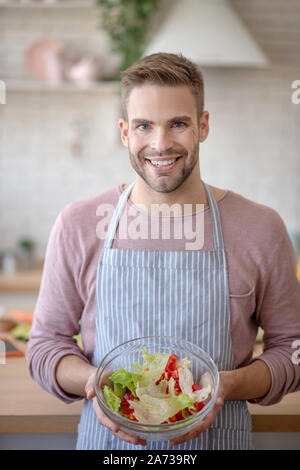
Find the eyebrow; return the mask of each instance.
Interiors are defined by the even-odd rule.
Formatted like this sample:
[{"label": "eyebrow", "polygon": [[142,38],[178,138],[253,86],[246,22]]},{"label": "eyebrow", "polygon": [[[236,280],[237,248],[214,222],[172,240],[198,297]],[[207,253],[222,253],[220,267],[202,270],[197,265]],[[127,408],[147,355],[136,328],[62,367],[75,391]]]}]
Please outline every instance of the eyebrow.
[{"label": "eyebrow", "polygon": [[[167,122],[170,123],[177,121],[184,121],[189,122],[192,120],[190,116],[184,115],[180,116],[176,116],[168,120]],[[150,124],[154,124],[154,122],[150,120],[146,119],[135,118],[137,119],[133,119],[131,122],[132,125],[145,123]]]}]

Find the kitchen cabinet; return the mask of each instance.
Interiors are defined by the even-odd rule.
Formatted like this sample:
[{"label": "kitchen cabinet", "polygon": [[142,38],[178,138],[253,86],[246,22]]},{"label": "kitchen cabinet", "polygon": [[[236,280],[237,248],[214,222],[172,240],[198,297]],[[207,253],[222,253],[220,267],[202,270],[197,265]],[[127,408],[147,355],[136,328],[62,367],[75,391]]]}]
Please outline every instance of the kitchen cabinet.
[{"label": "kitchen cabinet", "polygon": [[[73,435],[71,442],[76,442],[77,426],[79,422],[83,400],[68,404],[63,403],[40,388],[29,376],[25,357],[7,358],[5,365],[1,365],[0,400],[0,449],[1,447],[1,434],[3,439],[14,438],[14,433],[20,439],[20,433],[27,437],[24,442],[29,439],[29,434],[33,436],[50,435],[58,433],[57,442],[60,434],[64,437]],[[252,416],[253,428],[256,437],[262,433],[282,433],[281,444],[283,441],[285,432],[289,439],[291,435],[297,440],[299,436],[299,449],[300,447],[300,391],[288,395],[278,404],[266,407],[249,404],[249,409]],[[27,344],[19,342],[25,352]]]}]

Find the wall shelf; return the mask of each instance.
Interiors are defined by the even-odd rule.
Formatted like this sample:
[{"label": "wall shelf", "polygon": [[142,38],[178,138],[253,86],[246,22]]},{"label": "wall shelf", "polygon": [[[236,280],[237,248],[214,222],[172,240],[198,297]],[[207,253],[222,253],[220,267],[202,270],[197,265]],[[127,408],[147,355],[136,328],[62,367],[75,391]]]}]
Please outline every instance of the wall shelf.
[{"label": "wall shelf", "polygon": [[67,82],[62,83],[58,85],[52,85],[46,82],[35,80],[25,80],[5,79],[5,78],[1,80],[3,80],[6,86],[6,91],[27,92],[64,92],[79,93],[77,92],[85,93],[89,92],[104,93],[117,93],[120,87],[120,82],[116,81],[104,81],[96,82],[86,87],[78,87],[75,83]]},{"label": "wall shelf", "polygon": [[19,2],[15,1],[9,2],[4,2],[0,0],[0,8],[3,7],[15,9],[20,8],[26,9],[26,8],[30,9],[34,8],[55,9],[53,8],[60,9],[99,9],[100,7],[96,5],[94,0],[68,1],[62,2],[50,2],[52,1],[47,2],[37,1]]}]

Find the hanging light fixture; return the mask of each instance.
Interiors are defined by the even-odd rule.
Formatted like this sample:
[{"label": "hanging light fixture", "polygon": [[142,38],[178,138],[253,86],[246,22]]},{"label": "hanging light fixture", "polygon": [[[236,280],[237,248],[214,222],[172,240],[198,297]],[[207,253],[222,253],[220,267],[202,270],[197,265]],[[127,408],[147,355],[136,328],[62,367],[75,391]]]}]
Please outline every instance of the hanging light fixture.
[{"label": "hanging light fixture", "polygon": [[145,51],[143,56],[158,52],[181,53],[191,60],[203,66],[229,66],[266,67],[270,63],[237,14],[226,0],[174,0],[174,4],[157,34],[152,39]]}]

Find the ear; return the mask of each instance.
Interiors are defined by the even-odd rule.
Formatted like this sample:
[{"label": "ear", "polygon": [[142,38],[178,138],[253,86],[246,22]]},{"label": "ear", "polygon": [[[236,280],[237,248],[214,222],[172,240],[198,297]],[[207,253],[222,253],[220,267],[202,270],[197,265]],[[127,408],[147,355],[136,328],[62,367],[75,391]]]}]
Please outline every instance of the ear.
[{"label": "ear", "polygon": [[119,119],[119,120],[118,124],[121,131],[121,138],[124,146],[128,147],[128,122],[124,119]]},{"label": "ear", "polygon": [[209,131],[209,115],[208,111],[203,111],[202,115],[200,119],[199,126],[199,140],[200,142],[204,142],[208,135]]}]

